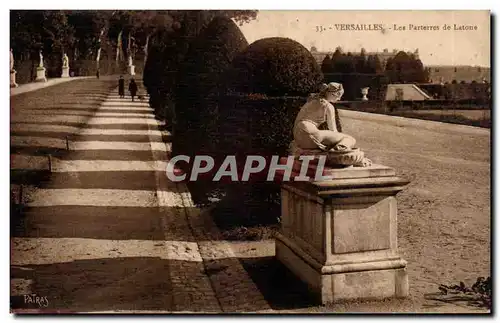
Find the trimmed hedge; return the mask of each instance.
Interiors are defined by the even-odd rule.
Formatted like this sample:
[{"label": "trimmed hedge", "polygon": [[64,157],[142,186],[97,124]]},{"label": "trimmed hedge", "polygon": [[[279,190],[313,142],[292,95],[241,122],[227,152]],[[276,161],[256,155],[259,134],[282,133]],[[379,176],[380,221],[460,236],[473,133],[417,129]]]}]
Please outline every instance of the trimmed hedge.
[{"label": "trimmed hedge", "polygon": [[[288,146],[292,139],[292,128],[297,114],[306,97],[312,92],[316,92],[323,79],[323,75],[318,64],[310,52],[299,43],[291,39],[275,37],[262,39],[253,43],[235,57],[227,75],[231,76],[226,84],[227,95],[221,96],[219,104],[220,138],[225,142],[222,146],[232,151],[244,153],[279,154],[286,154]],[[232,140],[231,129],[239,129],[243,142],[227,145]]]},{"label": "trimmed hedge", "polygon": [[169,84],[171,81],[171,73],[168,72],[172,65],[168,62],[174,58],[169,57],[170,44],[173,42],[174,32],[162,29],[153,34],[149,39],[148,54],[144,68],[143,81],[150,97],[150,106],[154,109],[157,116],[161,119],[166,119],[170,122],[173,121],[167,117],[173,115],[169,111],[173,109],[168,105],[169,91]]},{"label": "trimmed hedge", "polygon": [[228,78],[227,88],[230,93],[252,93],[265,94],[269,96],[306,96],[310,93],[316,91],[323,80],[323,75],[319,66],[310,52],[299,43],[289,38],[273,37],[258,40],[250,45],[247,49],[235,57],[228,73]]},{"label": "trimmed hedge", "polygon": [[231,19],[223,17],[215,17],[200,33],[191,44],[179,72],[175,89],[176,115],[176,135],[174,139],[174,154],[183,153],[206,152],[211,143],[210,136],[216,130],[214,121],[217,111],[217,105],[214,99],[222,89],[223,77],[235,54],[247,47],[248,43],[240,30]]},{"label": "trimmed hedge", "polygon": [[220,98],[219,111],[219,149],[228,154],[234,154],[244,156],[250,154],[258,154],[268,156],[279,154],[283,156],[288,155],[288,147],[293,138],[292,130],[295,118],[301,107],[306,101],[306,97],[270,97],[250,95],[227,95]]},{"label": "trimmed hedge", "polygon": [[[276,37],[257,40],[235,57],[226,75],[226,93],[219,97],[218,112],[219,138],[217,155],[235,155],[243,160],[245,156],[252,154],[268,157],[274,155],[288,156],[288,147],[293,138],[292,129],[297,114],[309,94],[317,91],[323,80],[323,75],[318,64],[310,52],[299,43],[290,39]],[[226,213],[238,214],[244,225],[265,224],[276,224],[280,216],[280,184],[267,182],[234,183],[226,186],[228,198],[232,203],[225,208]]]},{"label": "trimmed hedge", "polygon": [[[287,156],[289,144],[293,138],[292,131],[295,117],[307,98],[303,97],[268,97],[261,95],[228,94],[219,98],[217,122],[218,128],[216,148],[212,155],[221,161],[226,155],[235,155],[238,162],[244,162],[247,155],[257,155],[265,157],[268,162],[273,155]],[[251,182],[218,184],[227,195],[214,211],[214,217],[224,222],[231,216],[237,215],[238,220],[230,221],[246,227],[265,225],[278,225],[280,215],[280,184],[271,182]],[[242,163],[238,167],[244,167]]]}]

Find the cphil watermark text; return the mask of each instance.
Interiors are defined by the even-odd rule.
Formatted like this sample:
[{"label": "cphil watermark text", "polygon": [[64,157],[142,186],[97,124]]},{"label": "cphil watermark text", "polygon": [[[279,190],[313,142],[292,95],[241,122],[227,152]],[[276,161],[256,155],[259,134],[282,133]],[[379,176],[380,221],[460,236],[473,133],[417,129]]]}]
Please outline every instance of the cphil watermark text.
[{"label": "cphil watermark text", "polygon": [[[256,181],[269,181],[273,182],[280,181],[319,181],[330,180],[332,177],[325,174],[325,170],[326,156],[308,156],[310,155],[284,157],[280,156],[272,156],[268,157],[253,155],[246,156],[243,160],[234,156],[227,156],[221,161],[207,155],[199,155],[194,157],[192,161],[189,156],[183,155],[173,157],[168,163],[166,173],[168,178],[173,182],[207,180],[218,182],[223,181],[241,182]],[[188,166],[189,171],[184,171],[175,165],[180,162]]]}]

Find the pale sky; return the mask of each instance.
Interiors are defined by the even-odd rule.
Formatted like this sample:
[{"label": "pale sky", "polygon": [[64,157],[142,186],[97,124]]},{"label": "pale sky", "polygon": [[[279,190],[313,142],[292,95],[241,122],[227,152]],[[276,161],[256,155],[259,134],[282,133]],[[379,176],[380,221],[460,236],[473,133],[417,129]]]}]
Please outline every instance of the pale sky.
[{"label": "pale sky", "polygon": [[[259,11],[256,20],[240,27],[249,44],[261,38],[274,37],[287,37],[297,41],[309,49],[313,46],[317,47],[318,51],[334,51],[337,46],[341,46],[345,51],[359,51],[362,47],[369,51],[381,51],[386,47],[391,53],[393,49],[412,51],[419,48],[420,58],[424,65],[474,65],[490,67],[490,11],[328,11],[288,11],[276,10],[274,11]],[[351,31],[335,29],[342,28],[339,24],[365,24],[367,29],[369,24],[382,24],[385,31],[377,30]],[[425,25],[439,26],[439,30],[409,30],[411,24],[416,26]],[[456,25],[476,26],[478,30],[454,30]],[[406,27],[406,30],[398,31],[394,30],[394,24]],[[450,25],[451,30],[443,30],[444,24]],[[324,32],[318,32],[318,26],[323,26]]]}]

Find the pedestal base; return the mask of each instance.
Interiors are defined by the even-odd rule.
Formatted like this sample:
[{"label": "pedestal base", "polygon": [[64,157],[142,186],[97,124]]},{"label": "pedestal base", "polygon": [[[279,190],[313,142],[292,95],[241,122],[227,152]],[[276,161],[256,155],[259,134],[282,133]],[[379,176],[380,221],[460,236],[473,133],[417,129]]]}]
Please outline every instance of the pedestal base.
[{"label": "pedestal base", "polygon": [[35,82],[47,82],[46,73],[45,75],[46,70],[47,69],[43,68],[38,67],[37,70],[37,76],[35,80]]},{"label": "pedestal base", "polygon": [[397,232],[397,207],[396,194],[403,189],[409,182],[395,176],[394,169],[380,165],[373,165],[369,167],[334,169],[326,170],[331,179],[327,180],[304,182],[288,182],[283,184],[281,192],[282,215],[280,232],[276,234],[276,258],[281,262],[301,280],[305,282],[323,304],[344,300],[363,299],[381,299],[393,297],[406,297],[408,293],[408,278],[406,270],[406,262],[398,255]]},{"label": "pedestal base", "polygon": [[11,88],[16,87],[18,87],[18,84],[16,82],[16,76],[17,72],[13,70],[12,72],[11,70],[10,77],[10,86]]},{"label": "pedestal base", "polygon": [[69,67],[63,67],[62,70],[61,78],[68,78],[70,77],[69,72]]},{"label": "pedestal base", "polygon": [[135,67],[134,65],[130,65],[129,67],[128,65],[128,69],[129,75],[134,76],[135,74]]},{"label": "pedestal base", "polygon": [[311,259],[306,253],[296,246],[288,246],[293,244],[283,236],[278,234],[275,243],[276,258],[283,264],[298,278],[308,285],[310,290],[316,297],[319,303],[326,304],[347,300],[373,300],[389,298],[403,298],[408,296],[409,289],[406,262],[401,259],[397,259],[374,262],[363,262],[352,264],[323,266]]}]

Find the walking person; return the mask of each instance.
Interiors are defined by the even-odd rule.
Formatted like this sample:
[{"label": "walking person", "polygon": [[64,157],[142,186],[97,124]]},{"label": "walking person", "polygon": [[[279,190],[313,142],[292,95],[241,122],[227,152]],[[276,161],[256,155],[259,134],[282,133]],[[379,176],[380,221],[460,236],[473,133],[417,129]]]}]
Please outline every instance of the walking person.
[{"label": "walking person", "polygon": [[120,76],[118,88],[118,90],[120,98],[124,98],[125,94],[125,79],[124,81],[123,76]]},{"label": "walking person", "polygon": [[129,85],[129,91],[132,99],[132,103],[134,101],[134,97],[136,96],[138,88],[136,83],[134,79],[131,79]]}]

